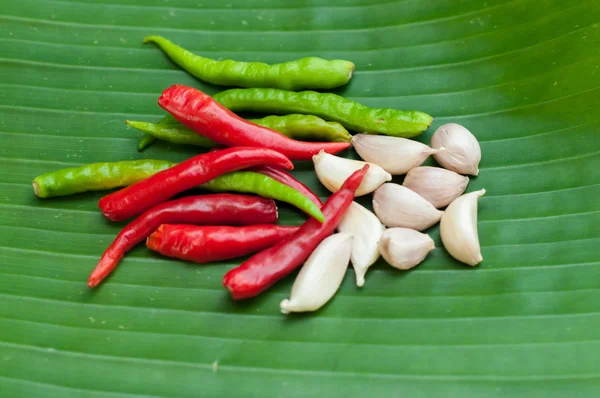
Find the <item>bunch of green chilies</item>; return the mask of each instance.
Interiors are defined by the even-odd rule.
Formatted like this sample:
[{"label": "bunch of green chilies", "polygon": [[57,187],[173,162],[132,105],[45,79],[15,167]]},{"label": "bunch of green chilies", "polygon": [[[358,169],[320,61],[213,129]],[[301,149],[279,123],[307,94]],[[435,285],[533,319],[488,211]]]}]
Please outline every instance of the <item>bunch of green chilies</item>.
[{"label": "bunch of green chilies", "polygon": [[[98,163],[59,170],[36,177],[33,182],[34,193],[41,198],[69,195],[82,192],[123,188],[100,199],[99,206],[105,216],[112,221],[132,220],[119,234],[103,255],[87,281],[89,287],[96,287],[111,273],[125,253],[146,239],[148,247],[165,255],[200,263],[224,260],[259,252],[225,275],[223,283],[235,299],[249,298],[257,295],[303,264],[318,244],[335,230],[351,203],[369,166],[353,173],[339,190],[323,204],[317,195],[286,171],[293,169],[292,160],[308,160],[321,151],[334,154],[348,148],[352,137],[347,130],[412,138],[427,129],[433,119],[423,112],[370,108],[334,94],[298,90],[335,88],[349,83],[355,66],[349,61],[309,57],[274,65],[257,62],[218,61],[196,55],[159,36],[150,36],[143,41],[155,43],[172,60],[192,75],[208,83],[245,88],[222,91],[212,97],[194,88],[178,85],[167,88],[157,102],[169,113],[158,122],[127,121],[128,125],[145,132],[137,148],[141,151],[157,140],[212,149],[178,164],[163,160],[140,160]],[[277,210],[274,200],[284,201],[305,212],[310,218],[300,227],[276,226]],[[245,120],[232,113],[242,111],[276,114],[261,119]],[[195,188],[219,193],[190,196],[169,200],[176,195]]]}]

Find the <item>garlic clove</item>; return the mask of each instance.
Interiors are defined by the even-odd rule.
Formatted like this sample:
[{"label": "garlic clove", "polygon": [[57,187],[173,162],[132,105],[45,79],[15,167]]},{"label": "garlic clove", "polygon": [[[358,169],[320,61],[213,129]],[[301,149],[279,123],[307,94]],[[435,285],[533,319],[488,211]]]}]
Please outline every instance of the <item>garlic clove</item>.
[{"label": "garlic clove", "polygon": [[473,192],[461,196],[452,202],[445,211],[441,221],[440,231],[442,242],[447,251],[456,259],[469,265],[474,266],[483,260],[481,253],[478,235],[477,219],[478,199],[486,193],[485,189]]},{"label": "garlic clove", "polygon": [[469,182],[469,178],[449,170],[437,167],[422,166],[411,169],[406,176],[403,185],[420,195],[431,203],[437,208],[441,208],[448,205],[465,191]]},{"label": "garlic clove", "polygon": [[373,199],[373,206],[375,213],[381,222],[388,227],[402,227],[414,229],[420,231],[430,227],[439,221],[442,216],[443,212],[437,209],[429,202],[418,194],[406,187],[397,184],[389,183],[385,183],[375,191]]},{"label": "garlic clove", "polygon": [[463,126],[455,123],[451,123],[440,126],[434,133],[431,140],[431,146],[434,148],[440,148],[444,146],[445,150],[434,154],[435,160],[446,169],[462,174],[469,174],[477,176],[479,172],[478,168],[481,158],[481,151],[479,143],[473,134]]},{"label": "garlic clove", "polygon": [[[350,175],[354,172],[363,168],[366,162],[339,157],[320,151],[318,154],[313,156],[313,160],[315,167],[315,171],[320,182],[331,192],[336,192]],[[354,196],[360,196],[374,191],[383,183],[392,179],[391,175],[379,166],[369,163],[370,166],[361,184],[357,190]]]},{"label": "garlic clove", "polygon": [[362,287],[365,282],[365,275],[369,267],[376,262],[380,255],[379,246],[381,236],[385,228],[376,216],[370,211],[356,202],[352,202],[344,217],[338,227],[338,231],[352,234],[354,238],[351,255],[351,260],[355,273],[357,286]]},{"label": "garlic clove", "polygon": [[359,156],[366,161],[379,165],[385,170],[393,175],[399,175],[407,173],[409,170],[420,165],[431,155],[444,150],[443,148],[435,149],[416,141],[404,138],[363,134],[357,134],[352,138],[352,143]]},{"label": "garlic clove", "polygon": [[289,299],[284,299],[280,304],[281,312],[285,314],[292,312],[305,312],[318,310],[332,298],[341,284],[347,269],[352,249],[353,235],[346,233],[338,233],[330,236],[321,242],[309,257],[300,271],[294,282]]},{"label": "garlic clove", "polygon": [[407,270],[412,268],[421,263],[435,247],[434,241],[426,234],[407,228],[390,228],[385,231],[381,238],[380,249],[382,257],[393,267],[403,270]]}]

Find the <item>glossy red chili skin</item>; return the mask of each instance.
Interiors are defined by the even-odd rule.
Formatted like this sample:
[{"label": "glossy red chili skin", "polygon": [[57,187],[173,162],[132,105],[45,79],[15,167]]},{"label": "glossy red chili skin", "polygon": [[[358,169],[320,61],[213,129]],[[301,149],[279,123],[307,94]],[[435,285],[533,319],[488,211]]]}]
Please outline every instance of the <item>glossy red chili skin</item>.
[{"label": "glossy red chili skin", "polygon": [[169,224],[163,224],[149,236],[146,242],[147,247],[166,256],[201,263],[226,260],[247,255],[270,247],[283,239],[292,235],[297,231],[298,227],[274,225],[224,226],[204,226]]},{"label": "glossy red chili skin", "polygon": [[275,131],[248,121],[239,117],[214,100],[208,95],[194,88],[181,85],[173,85],[165,90],[160,97],[158,102],[161,107],[170,113],[184,125],[202,135],[211,139],[216,142],[230,147],[235,146],[245,146],[266,147],[277,151],[285,155],[292,160],[309,160],[321,150],[333,154],[337,153],[349,147],[351,143],[343,142],[306,142],[294,140]]},{"label": "glossy red chili skin", "polygon": [[289,186],[302,193],[312,201],[319,206],[321,206],[322,202],[318,196],[309,188],[301,182],[295,178],[292,174],[284,170],[280,169],[270,166],[262,166],[251,169],[252,170],[272,178],[279,182]]},{"label": "glossy red chili skin", "polygon": [[325,217],[325,222],[321,223],[313,219],[307,220],[295,234],[272,247],[257,253],[239,266],[229,271],[223,278],[223,284],[230,292],[234,299],[243,299],[255,296],[267,289],[280,279],[287,275],[304,263],[309,256],[323,239],[332,234],[341,221],[343,217],[354,198],[354,193],[362,181],[369,166],[367,165],[362,169],[357,171],[348,178],[337,192],[330,196],[321,209]]},{"label": "glossy red chili skin", "polygon": [[180,223],[218,225],[246,225],[275,223],[278,217],[276,204],[273,200],[254,196],[231,194],[209,194],[211,195],[191,196],[182,198],[163,203],[147,211],[126,226],[118,235],[104,253],[88,280],[89,288],[96,286],[111,273],[125,253],[144,240],[163,223]]},{"label": "glossy red chili skin", "polygon": [[198,155],[172,167],[155,174],[137,183],[101,198],[99,202],[99,206],[105,216],[112,221],[121,221],[134,217],[181,192],[191,189],[225,173],[250,167],[265,165],[270,165],[287,169],[293,169],[293,164],[285,156],[275,151],[264,148],[236,147]]}]

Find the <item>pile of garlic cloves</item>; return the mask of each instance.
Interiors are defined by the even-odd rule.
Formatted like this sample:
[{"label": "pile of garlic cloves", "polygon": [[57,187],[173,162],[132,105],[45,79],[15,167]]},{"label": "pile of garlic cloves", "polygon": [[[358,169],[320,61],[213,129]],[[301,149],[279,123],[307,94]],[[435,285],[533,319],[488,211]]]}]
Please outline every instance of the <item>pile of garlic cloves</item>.
[{"label": "pile of garlic cloves", "polygon": [[[472,133],[461,125],[450,123],[438,127],[431,139],[431,147],[410,139],[366,134],[356,134],[351,141],[357,153],[364,161],[347,159],[322,152],[313,157],[316,174],[323,185],[332,192],[337,191],[347,177],[367,163],[371,166],[355,196],[362,196],[373,192],[373,212],[356,202],[352,204],[338,228],[338,233],[324,241],[305,264],[294,284],[290,299],[281,302],[282,312],[315,311],[332,298],[340,285],[349,261],[354,269],[357,287],[363,287],[368,269],[381,257],[394,268],[408,270],[420,264],[435,247],[434,241],[423,231],[440,222],[441,242],[451,256],[467,265],[474,266],[483,261],[479,241],[477,223],[478,199],[485,194],[485,189],[465,194],[469,181],[468,175],[478,176],[481,153],[478,141]],[[421,166],[429,156],[433,156],[442,167]],[[402,185],[391,182],[393,175],[405,175]]]}]

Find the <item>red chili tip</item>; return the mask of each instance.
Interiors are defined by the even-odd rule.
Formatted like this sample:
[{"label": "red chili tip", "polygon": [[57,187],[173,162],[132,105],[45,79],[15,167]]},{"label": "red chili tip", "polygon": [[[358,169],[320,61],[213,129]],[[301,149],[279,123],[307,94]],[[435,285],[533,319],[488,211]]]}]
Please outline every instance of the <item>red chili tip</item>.
[{"label": "red chili tip", "polygon": [[90,276],[87,283],[88,288],[94,288],[100,284],[102,280],[103,279],[98,279],[92,276]]},{"label": "red chili tip", "polygon": [[103,255],[95,268],[90,275],[88,279],[88,287],[93,288],[99,285],[112,271],[117,265],[123,255],[118,253],[111,252],[109,248]]},{"label": "red chili tip", "polygon": [[103,215],[108,219],[115,222],[122,221],[117,217],[114,216],[112,212],[113,212],[113,204],[111,200],[110,199],[110,194],[104,196],[99,200],[98,205]]},{"label": "red chili tip", "polygon": [[235,282],[236,272],[236,267],[225,274],[223,281],[223,285],[230,293],[232,298],[236,300],[248,298],[254,296],[254,294],[249,294],[245,293],[245,289],[244,289]]}]

